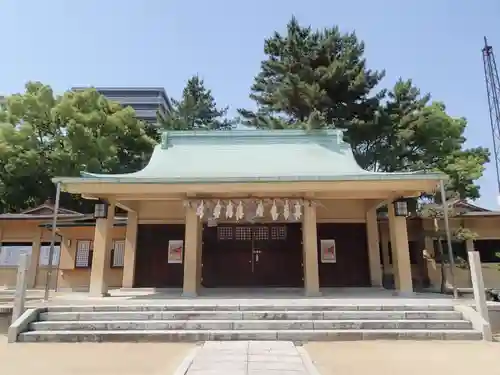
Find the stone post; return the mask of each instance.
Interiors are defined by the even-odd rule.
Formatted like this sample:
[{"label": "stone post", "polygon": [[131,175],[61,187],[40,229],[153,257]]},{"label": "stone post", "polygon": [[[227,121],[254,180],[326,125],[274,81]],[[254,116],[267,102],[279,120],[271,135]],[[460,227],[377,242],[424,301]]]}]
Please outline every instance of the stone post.
[{"label": "stone post", "polygon": [[29,254],[21,254],[20,256],[18,270],[17,275],[16,288],[14,298],[14,302],[12,316],[12,323],[14,323],[24,312],[26,294],[27,282],[27,273],[29,265]]},{"label": "stone post", "polygon": [[486,329],[483,329],[483,339],[491,342],[491,329],[488,334],[488,328],[490,327],[490,323],[487,303],[482,272],[482,269],[479,252],[475,251],[469,251],[468,254],[470,269],[472,284],[474,295],[476,310],[480,315],[484,321],[484,325]]}]

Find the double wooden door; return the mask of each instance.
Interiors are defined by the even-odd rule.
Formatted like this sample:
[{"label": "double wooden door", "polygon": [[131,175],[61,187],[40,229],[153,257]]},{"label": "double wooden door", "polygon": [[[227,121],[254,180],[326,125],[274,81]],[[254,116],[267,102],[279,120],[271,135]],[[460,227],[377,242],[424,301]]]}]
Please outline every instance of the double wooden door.
[{"label": "double wooden door", "polygon": [[253,225],[220,225],[216,227],[205,227],[203,237],[202,276],[202,284],[207,287],[299,287],[303,285],[301,231],[300,224],[284,224],[278,225],[257,224]]}]

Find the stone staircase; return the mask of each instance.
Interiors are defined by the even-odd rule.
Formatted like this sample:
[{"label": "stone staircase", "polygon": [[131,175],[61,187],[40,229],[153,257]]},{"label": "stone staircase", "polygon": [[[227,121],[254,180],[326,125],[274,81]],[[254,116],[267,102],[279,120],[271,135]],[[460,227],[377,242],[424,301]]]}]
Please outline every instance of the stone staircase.
[{"label": "stone staircase", "polygon": [[146,341],[193,342],[211,340],[280,340],[303,341],[331,341],[389,339],[426,340],[482,340],[482,333],[473,329],[471,322],[465,319],[453,306],[443,305],[326,305],[319,306],[293,305],[258,305],[254,304],[225,306],[221,305],[177,305],[121,306],[77,306],[38,308],[26,330],[19,332],[17,342],[117,342]]}]

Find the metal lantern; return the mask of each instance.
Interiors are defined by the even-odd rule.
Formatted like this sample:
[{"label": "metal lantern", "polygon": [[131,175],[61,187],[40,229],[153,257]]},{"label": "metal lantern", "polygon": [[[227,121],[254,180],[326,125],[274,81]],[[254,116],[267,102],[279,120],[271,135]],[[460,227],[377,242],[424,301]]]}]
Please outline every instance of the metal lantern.
[{"label": "metal lantern", "polygon": [[393,202],[395,216],[403,217],[407,217],[409,214],[408,208],[408,204],[407,200],[403,199],[400,199]]},{"label": "metal lantern", "polygon": [[108,217],[108,203],[104,201],[99,201],[99,203],[95,204],[94,211],[94,218],[97,219],[104,219]]}]

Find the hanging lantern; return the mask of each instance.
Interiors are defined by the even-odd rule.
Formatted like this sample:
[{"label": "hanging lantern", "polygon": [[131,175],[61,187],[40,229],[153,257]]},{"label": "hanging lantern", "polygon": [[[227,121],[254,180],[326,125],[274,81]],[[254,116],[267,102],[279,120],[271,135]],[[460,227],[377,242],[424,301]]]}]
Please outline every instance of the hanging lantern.
[{"label": "hanging lantern", "polygon": [[203,218],[205,209],[205,204],[203,200],[202,200],[198,206],[196,211],[196,215],[201,219]]},{"label": "hanging lantern", "polygon": [[295,205],[294,206],[294,211],[293,215],[295,219],[297,221],[301,219],[302,213],[302,207],[299,201],[296,201]]},{"label": "hanging lantern", "polygon": [[213,218],[215,219],[219,219],[221,212],[222,207],[220,201],[221,200],[218,200],[213,210]]},{"label": "hanging lantern", "polygon": [[257,205],[255,216],[258,217],[264,217],[264,205],[262,200],[260,200]]},{"label": "hanging lantern", "polygon": [[271,209],[270,212],[271,216],[274,222],[275,221],[278,219],[279,215],[275,200],[273,200],[273,204]]},{"label": "hanging lantern", "polygon": [[236,209],[236,220],[238,221],[243,219],[244,217],[244,208],[243,203],[244,202],[240,201]]},{"label": "hanging lantern", "polygon": [[95,204],[94,211],[94,218],[97,219],[104,219],[108,217],[108,208],[109,206],[107,202],[103,201],[99,201],[99,203]]},{"label": "hanging lantern", "polygon": [[289,201],[286,199],[284,203],[283,216],[285,220],[288,220],[290,216],[290,208]]},{"label": "hanging lantern", "polygon": [[226,219],[231,219],[233,217],[234,213],[234,206],[232,202],[233,201],[229,201],[227,205],[226,206]]},{"label": "hanging lantern", "polygon": [[402,217],[407,217],[409,213],[408,210],[408,205],[407,200],[403,199],[398,199],[393,202],[394,212],[395,216]]}]

